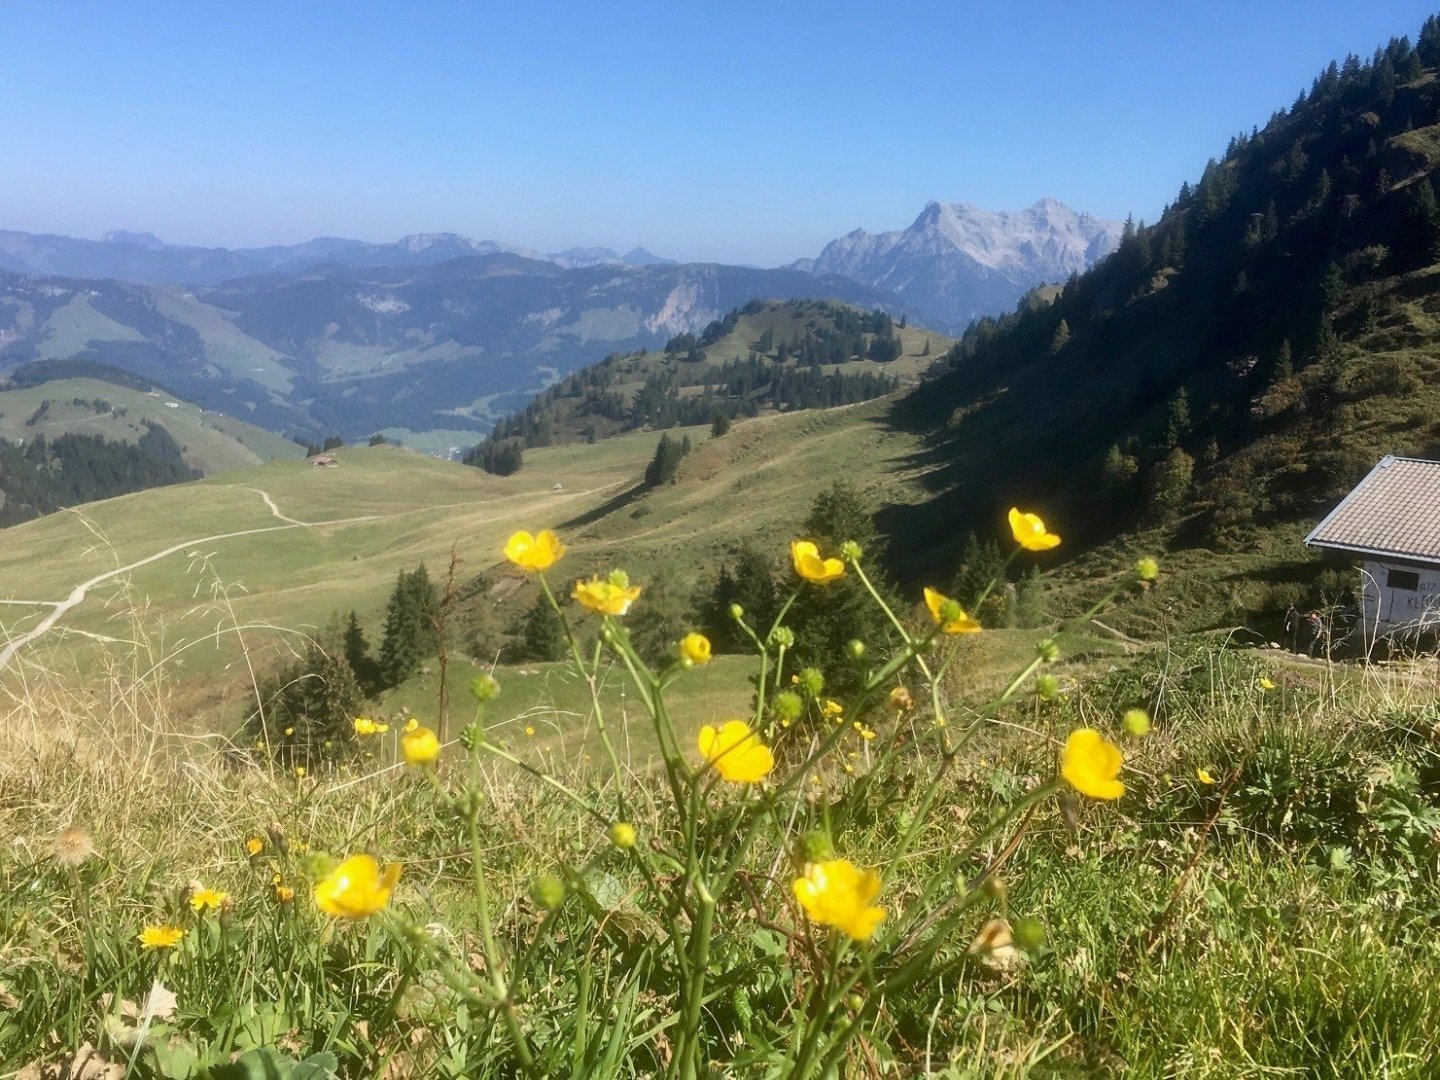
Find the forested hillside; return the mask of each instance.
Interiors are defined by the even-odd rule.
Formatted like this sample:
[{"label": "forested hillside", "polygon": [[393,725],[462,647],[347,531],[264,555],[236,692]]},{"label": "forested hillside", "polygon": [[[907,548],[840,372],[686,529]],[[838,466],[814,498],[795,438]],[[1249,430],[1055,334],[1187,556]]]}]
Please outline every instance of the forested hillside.
[{"label": "forested hillside", "polygon": [[505,473],[519,466],[519,449],[596,439],[641,427],[660,429],[716,422],[722,429],[736,418],[757,416],[760,412],[833,407],[872,399],[914,381],[948,349],[953,339],[915,327],[880,310],[867,311],[829,301],[756,301],[730,311],[697,334],[685,333],[668,340],[663,349],[614,354],[563,379],[532,400],[526,408],[498,422],[491,436],[467,454],[467,462]]},{"label": "forested hillside", "polygon": [[0,527],[13,525],[56,510],[135,491],[199,478],[200,473],[185,466],[180,447],[163,426],[147,423],[146,433],[135,443],[108,440],[98,435],[67,434],[48,441],[42,434],[20,446],[0,439]]},{"label": "forested hillside", "polygon": [[1011,501],[1046,506],[1070,553],[1141,530],[1168,548],[1244,551],[1280,530],[1292,545],[1299,531],[1385,454],[1440,454],[1440,269],[1435,266],[1440,225],[1433,174],[1440,161],[1440,21],[1431,18],[1414,46],[1398,38],[1364,62],[1354,56],[1329,66],[1293,104],[1229,145],[1153,224],[1128,222],[1118,251],[1092,271],[1072,278],[1050,303],[1029,302],[1008,316],[973,323],[946,359],[947,372],[895,408],[895,423],[928,433],[929,502],[888,509],[882,520],[910,569],[954,566],[967,529],[985,527]]}]

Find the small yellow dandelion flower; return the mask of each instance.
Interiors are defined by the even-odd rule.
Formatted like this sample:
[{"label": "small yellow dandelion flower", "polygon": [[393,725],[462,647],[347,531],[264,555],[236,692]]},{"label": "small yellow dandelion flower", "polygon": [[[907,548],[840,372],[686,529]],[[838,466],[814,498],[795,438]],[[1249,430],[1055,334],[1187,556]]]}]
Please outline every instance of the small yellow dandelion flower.
[{"label": "small yellow dandelion flower", "polygon": [[1258,685],[1260,689],[1267,692],[1276,689],[1276,683],[1268,677],[1262,677],[1258,681]]},{"label": "small yellow dandelion flower", "polygon": [[156,950],[172,948],[185,936],[186,932],[183,928],[166,925],[145,926],[136,938],[143,950]]},{"label": "small yellow dandelion flower", "polygon": [[691,632],[681,639],[679,643],[679,650],[682,657],[697,666],[707,664],[711,659],[712,646],[708,638],[697,632]]},{"label": "small yellow dandelion flower", "polygon": [[1210,773],[1203,768],[1197,768],[1196,773],[1197,780],[1204,785],[1213,785],[1217,782]]},{"label": "small yellow dandelion flower", "polygon": [[528,737],[532,737],[536,734],[536,730],[533,725],[527,725],[524,730],[524,734]]},{"label": "small yellow dandelion flower", "polygon": [[223,891],[210,888],[200,887],[192,890],[189,901],[192,910],[198,914],[203,914],[208,911],[218,911],[228,905],[230,899],[229,894]]},{"label": "small yellow dandelion flower", "polygon": [[877,733],[872,729],[865,727],[860,730],[861,737],[867,741],[871,741],[875,738]]},{"label": "small yellow dandelion flower", "polygon": [[838,558],[821,558],[817,544],[807,540],[796,540],[791,542],[792,563],[797,574],[804,579],[816,584],[827,584],[843,576],[845,571],[844,563]]},{"label": "small yellow dandelion flower", "polygon": [[701,754],[724,780],[735,783],[757,783],[770,773],[774,765],[772,752],[743,720],[731,720],[718,729],[711,725],[702,726],[698,736],[698,746]]},{"label": "small yellow dandelion flower", "polygon": [[334,917],[356,920],[365,918],[378,912],[388,906],[393,888],[401,875],[402,867],[394,863],[387,865],[382,872],[376,860],[367,853],[348,857],[314,886],[313,895],[316,905],[325,913]]},{"label": "small yellow dandelion flower", "polygon": [[286,727],[283,731],[284,736],[288,737],[293,736],[295,728],[291,727]]},{"label": "small yellow dandelion flower", "polygon": [[302,765],[294,767],[294,774],[297,779],[303,779],[306,775],[307,771],[306,767]]},{"label": "small yellow dandelion flower", "polygon": [[257,835],[248,837],[245,841],[245,846],[248,856],[253,859],[258,857],[265,851],[265,840]]},{"label": "small yellow dandelion flower", "polygon": [[276,902],[282,904],[288,904],[294,901],[295,893],[293,887],[278,883],[273,886],[273,896]]},{"label": "small yellow dandelion flower", "polygon": [[602,615],[621,616],[626,615],[632,604],[642,594],[639,586],[632,587],[615,581],[611,579],[592,578],[587,582],[577,581],[571,596],[592,611]]},{"label": "small yellow dandelion flower", "polygon": [[368,736],[387,733],[390,725],[379,722],[364,716],[354,718],[353,724],[355,733],[359,736]]},{"label": "small yellow dandelion flower", "polygon": [[408,734],[412,733],[418,729],[420,725],[418,719],[414,717],[409,717],[406,721],[402,728],[402,734]]},{"label": "small yellow dandelion flower", "polygon": [[408,730],[401,738],[401,751],[407,763],[416,766],[432,765],[438,758],[441,751],[441,744],[435,732],[427,727],[417,725],[413,730]]},{"label": "small yellow dandelion flower", "polygon": [[1022,547],[1030,551],[1042,551],[1052,549],[1061,543],[1061,537],[1048,531],[1042,519],[1033,513],[1024,512],[1012,507],[1009,512],[1008,519],[1015,540]]},{"label": "small yellow dandelion flower", "polygon": [[935,623],[940,626],[943,633],[949,635],[980,632],[982,628],[980,623],[968,615],[957,602],[926,586],[923,591],[925,603]]},{"label": "small yellow dandelion flower", "polygon": [[547,529],[533,535],[527,531],[517,531],[509,537],[504,548],[504,555],[513,564],[529,572],[545,571],[565,554],[566,548],[553,531]]},{"label": "small yellow dandelion flower", "polygon": [[1118,778],[1123,762],[1123,753],[1093,728],[1081,728],[1070,733],[1061,754],[1061,771],[1064,778],[1079,792],[1097,799],[1112,800],[1122,796],[1126,787]]},{"label": "small yellow dandelion flower", "polygon": [[813,922],[837,928],[856,941],[868,941],[886,915],[886,910],[871,903],[881,890],[882,881],[874,871],[860,869],[846,859],[833,859],[807,864],[803,876],[793,879],[792,890],[806,915]]}]

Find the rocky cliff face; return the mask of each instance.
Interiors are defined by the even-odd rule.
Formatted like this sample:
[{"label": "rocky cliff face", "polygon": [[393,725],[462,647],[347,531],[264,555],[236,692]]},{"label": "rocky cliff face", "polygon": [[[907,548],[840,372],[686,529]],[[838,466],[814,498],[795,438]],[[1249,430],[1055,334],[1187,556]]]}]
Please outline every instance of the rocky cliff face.
[{"label": "rocky cliff face", "polygon": [[895,292],[943,328],[960,329],[975,317],[1010,309],[1023,293],[1040,284],[1065,280],[1072,272],[1082,272],[1116,248],[1122,224],[1075,211],[1048,197],[1019,212],[988,211],[963,203],[930,202],[908,229],[874,234],[859,229],[828,244],[816,259],[795,266],[819,274],[837,274]]}]

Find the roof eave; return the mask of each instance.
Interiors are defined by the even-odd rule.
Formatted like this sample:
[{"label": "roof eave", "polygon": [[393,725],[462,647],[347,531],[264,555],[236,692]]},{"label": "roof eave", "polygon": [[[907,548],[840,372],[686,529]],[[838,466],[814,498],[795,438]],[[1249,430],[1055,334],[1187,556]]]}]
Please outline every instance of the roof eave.
[{"label": "roof eave", "polygon": [[1351,545],[1327,541],[1317,541],[1312,539],[1313,533],[1303,543],[1308,547],[1342,552],[1347,554],[1362,555],[1380,559],[1397,560],[1431,566],[1440,567],[1440,557],[1418,553],[1372,548],[1356,545]]}]

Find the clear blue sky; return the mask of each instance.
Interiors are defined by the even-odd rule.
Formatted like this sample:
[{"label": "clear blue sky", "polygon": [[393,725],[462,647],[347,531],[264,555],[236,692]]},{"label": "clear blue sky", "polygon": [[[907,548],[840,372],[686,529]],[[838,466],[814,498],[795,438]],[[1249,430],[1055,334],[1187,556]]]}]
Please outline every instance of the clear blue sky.
[{"label": "clear blue sky", "polygon": [[419,231],[454,231],[552,250],[576,244],[643,245],[669,257],[773,264],[816,252],[825,241],[853,228],[903,228],[930,198],[1017,209],[1047,194],[1107,217],[1152,217],[1230,138],[1289,104],[1331,58],[1370,53],[1391,36],[1415,36],[1430,7],[1420,2],[1132,2],[807,4],[782,2],[381,3],[13,0],[0,6],[0,227],[95,237],[112,227],[152,231],[173,242],[246,246],[336,234],[380,241]]}]

